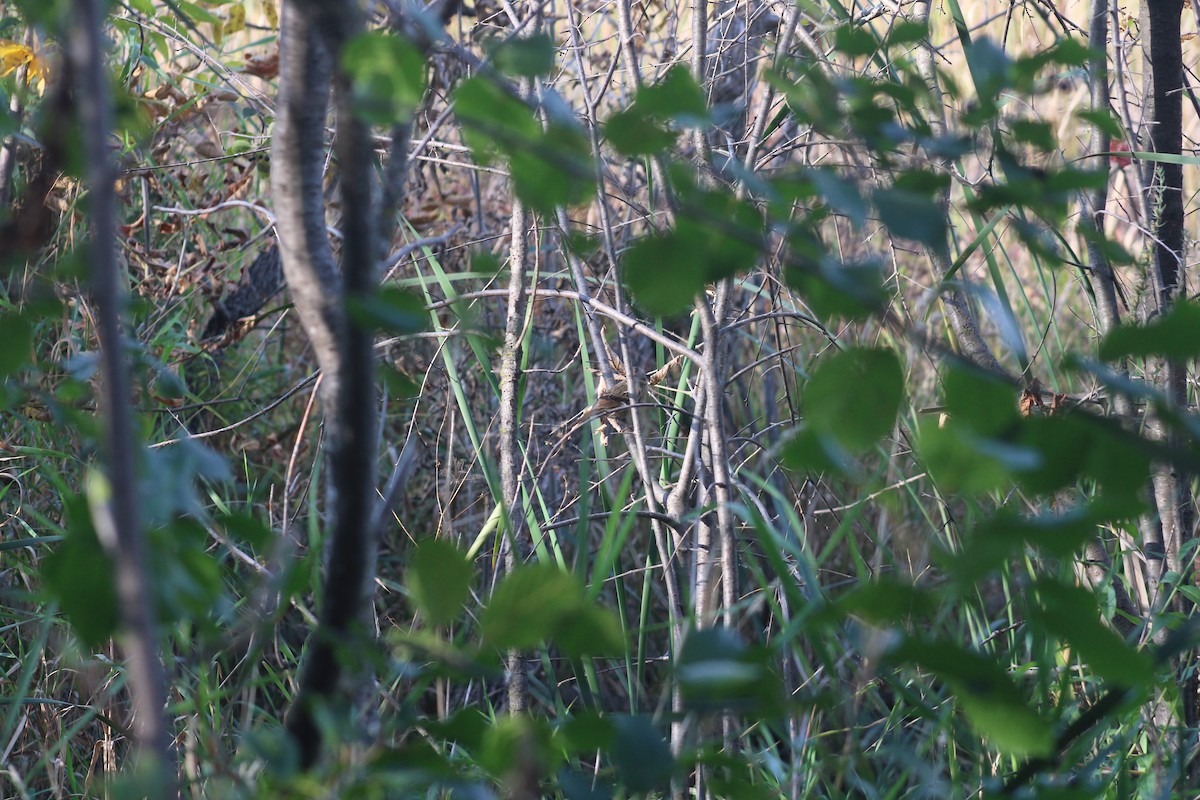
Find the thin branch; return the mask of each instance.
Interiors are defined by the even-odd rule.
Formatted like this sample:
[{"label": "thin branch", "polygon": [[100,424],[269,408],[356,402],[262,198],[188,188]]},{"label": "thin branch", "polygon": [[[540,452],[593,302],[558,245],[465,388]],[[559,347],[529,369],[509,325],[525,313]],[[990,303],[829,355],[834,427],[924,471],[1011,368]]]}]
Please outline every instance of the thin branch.
[{"label": "thin branch", "polygon": [[157,652],[157,628],[144,539],[138,515],[138,485],[130,374],[122,330],[123,280],[116,260],[116,222],[115,171],[107,141],[112,125],[109,74],[103,55],[103,28],[105,16],[100,0],[74,0],[76,20],[69,33],[69,53],[79,85],[76,93],[90,188],[91,245],[89,254],[92,293],[96,301],[103,384],[100,400],[104,427],[105,471],[112,497],[108,503],[98,499],[91,508],[98,534],[114,543],[117,593],[124,626],[123,645],[128,662],[133,734],[154,780],[152,797],[177,797],[175,763],[171,750],[172,736],[166,715],[167,683]]}]

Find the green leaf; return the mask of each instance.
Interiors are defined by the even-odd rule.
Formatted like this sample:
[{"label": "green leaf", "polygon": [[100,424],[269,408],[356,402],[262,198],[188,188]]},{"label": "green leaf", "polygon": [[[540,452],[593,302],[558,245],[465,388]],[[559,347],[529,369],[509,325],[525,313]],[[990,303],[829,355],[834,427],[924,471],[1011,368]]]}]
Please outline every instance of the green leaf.
[{"label": "green leaf", "polygon": [[702,120],[707,117],[707,107],[704,93],[698,85],[687,67],[682,64],[675,64],[657,85],[643,87],[638,93],[636,102],[662,116],[679,120],[690,117]]},{"label": "green leaf", "polygon": [[985,372],[965,363],[952,363],[943,375],[943,398],[950,417],[957,423],[964,423],[981,434],[990,435],[1010,429],[1020,419],[1016,396],[1011,386],[997,376]]},{"label": "green leaf", "polygon": [[704,95],[686,68],[681,65],[673,66],[657,85],[642,87],[629,107],[614,114],[605,125],[605,137],[621,155],[632,156],[659,153],[672,146],[677,138],[680,128],[703,124],[709,119]]},{"label": "green leaf", "polygon": [[835,352],[823,358],[802,391],[802,401],[807,423],[811,429],[831,436],[850,453],[861,453],[892,431],[903,395],[903,371],[895,354],[891,350],[870,348],[855,348]]},{"label": "green leaf", "polygon": [[432,625],[447,625],[457,618],[470,598],[470,589],[474,574],[474,567],[464,553],[444,539],[425,539],[417,546],[406,574],[407,586],[420,610]]},{"label": "green leaf", "polygon": [[522,649],[531,647],[552,638],[562,624],[583,609],[583,589],[577,577],[551,564],[536,564],[521,567],[503,580],[497,588],[480,618],[483,643],[487,646],[502,649]]},{"label": "green leaf", "polygon": [[556,731],[557,739],[562,742],[567,752],[575,754],[607,750],[615,738],[616,729],[611,718],[598,712],[583,711],[569,714]]},{"label": "green leaf", "polygon": [[1097,128],[1106,133],[1112,138],[1122,138],[1125,133],[1124,127],[1116,115],[1110,109],[1095,109],[1085,108],[1076,112],[1076,116],[1081,120]]},{"label": "green leaf", "polygon": [[890,47],[906,45],[924,42],[928,35],[928,23],[923,21],[899,20],[891,24],[886,40],[886,45]]},{"label": "green leaf", "polygon": [[554,642],[567,657],[617,657],[626,652],[626,641],[618,621],[611,612],[604,608],[592,605],[586,605],[576,611],[568,623],[559,625],[554,636]]},{"label": "green leaf", "polygon": [[[786,283],[803,296],[815,315],[824,321],[837,318],[864,319],[881,308],[886,297],[884,289],[881,264],[876,261],[841,263],[828,254],[819,254],[816,259],[794,252],[795,259],[784,269]],[[799,243],[797,237],[793,237],[790,242],[794,248]]]},{"label": "green leaf", "polygon": [[762,242],[762,219],[753,207],[728,192],[704,191],[684,187],[675,230],[649,236],[639,241],[624,255],[622,274],[636,302],[650,315],[668,316],[685,310],[706,285],[731,276],[755,264]]},{"label": "green leaf", "polygon": [[851,57],[872,55],[880,49],[880,42],[870,31],[869,27],[850,24],[837,27],[834,32],[834,49]]},{"label": "green leaf", "polygon": [[805,427],[796,433],[786,445],[783,452],[783,460],[786,468],[807,474],[818,474],[830,471],[845,471],[850,467],[848,455],[826,437],[821,437],[812,427]]},{"label": "green leaf", "polygon": [[1200,357],[1200,304],[1181,300],[1164,316],[1155,319],[1143,326],[1121,325],[1109,332],[1100,345],[1099,355],[1102,360],[1109,361],[1130,357],[1143,357],[1156,355],[1175,360],[1185,360]]},{"label": "green leaf", "polygon": [[264,553],[274,540],[274,536],[270,528],[250,512],[232,512],[218,515],[215,520],[218,526],[223,527],[233,540],[248,544],[256,551]]},{"label": "green leaf", "polygon": [[1052,127],[1049,123],[1041,120],[1015,119],[1009,122],[1010,133],[1014,140],[1018,142],[1028,143],[1044,152],[1054,152],[1058,146]]},{"label": "green leaf", "polygon": [[693,244],[673,232],[661,235],[653,235],[639,240],[625,255],[622,266],[622,275],[636,303],[652,316],[670,316],[685,310],[708,283],[708,275],[700,255]]},{"label": "green leaf", "polygon": [[423,57],[418,49],[402,38],[379,31],[373,31],[356,36],[348,42],[342,54],[342,65],[352,81],[353,102],[356,113],[369,124],[392,125],[407,122],[422,100],[425,90],[425,66]]},{"label": "green leaf", "polygon": [[464,138],[477,157],[485,163],[493,162],[503,155],[518,148],[535,146],[540,136],[540,126],[527,105],[492,82],[482,77],[474,77],[463,82],[455,92],[455,111],[464,125]]},{"label": "green leaf", "polygon": [[545,33],[538,33],[525,37],[501,39],[493,39],[485,43],[485,47],[497,70],[504,74],[517,77],[533,78],[549,73],[554,67],[556,50],[553,41]]},{"label": "green leaf", "polygon": [[586,774],[563,768],[558,770],[556,776],[560,790],[566,800],[612,800],[614,794],[608,781],[599,778],[590,772]]},{"label": "green leaf", "polygon": [[814,169],[809,173],[809,177],[824,200],[835,210],[845,215],[858,227],[865,223],[869,209],[866,202],[862,197],[855,182],[840,176],[831,169]]},{"label": "green leaf", "polygon": [[528,765],[538,765],[553,763],[554,754],[552,748],[551,734],[544,720],[530,716],[506,716],[497,720],[485,731],[479,755],[479,762],[494,778],[504,778],[518,771],[530,769]]},{"label": "green leaf", "polygon": [[965,54],[982,106],[987,107],[993,103],[996,95],[1002,88],[1009,84],[1012,67],[1012,62],[1003,48],[987,37],[982,37],[964,45]]},{"label": "green leaf", "polygon": [[533,209],[546,214],[553,214],[558,206],[576,204],[590,196],[595,180],[590,144],[581,127],[566,115],[552,116],[544,129],[527,104],[490,80],[476,76],[464,82],[455,93],[455,110],[463,126],[464,138],[477,158],[486,163],[502,158],[507,159],[515,190],[519,197]]},{"label": "green leaf", "polygon": [[31,320],[25,315],[17,312],[7,311],[0,315],[0,340],[4,343],[0,350],[0,379],[9,376],[30,363],[33,328]]},{"label": "green leaf", "polygon": [[912,663],[937,676],[951,688],[959,704],[974,728],[1002,753],[1013,756],[1028,757],[1046,756],[1054,750],[1054,736],[1050,724],[1031,708],[1007,674],[996,661],[946,640],[925,641],[910,637],[888,655],[891,661]]},{"label": "green leaf", "polygon": [[669,746],[648,717],[619,715],[611,718],[618,733],[609,753],[621,782],[634,795],[665,789],[669,782],[674,766],[674,759]]},{"label": "green leaf", "polygon": [[689,631],[675,665],[675,672],[685,702],[689,708],[712,712],[731,709],[746,713],[755,712],[762,715],[774,715],[782,706],[783,693],[777,677],[770,669],[768,655],[762,647],[749,647],[732,631],[722,626]]},{"label": "green leaf", "polygon": [[1060,514],[1024,517],[1005,510],[998,512],[996,516],[976,526],[965,539],[960,551],[944,560],[945,570],[965,586],[974,584],[1012,559],[1023,555],[1026,547],[1035,547],[1047,555],[1060,558],[1072,557],[1108,518],[1101,507],[1082,506]]},{"label": "green leaf", "polygon": [[87,648],[96,649],[115,633],[119,621],[113,562],[99,541],[84,499],[76,496],[66,502],[66,536],[57,549],[42,560],[41,568],[44,584],[59,605],[76,634]]},{"label": "green leaf", "polygon": [[862,584],[839,597],[836,604],[841,614],[852,614],[876,625],[896,623],[912,619],[926,618],[934,613],[938,604],[937,596],[928,589],[918,588],[909,582],[888,578],[879,578]]},{"label": "green leaf", "polygon": [[1013,480],[1012,470],[1019,467],[1032,468],[1038,464],[1037,454],[1010,447],[1006,448],[982,439],[964,424],[955,422],[953,416],[941,424],[935,419],[922,419],[918,431],[918,451],[922,462],[932,477],[943,490],[970,493],[983,493],[1002,488]]},{"label": "green leaf", "polygon": [[400,335],[416,333],[428,328],[429,317],[424,301],[418,294],[393,286],[382,286],[366,297],[346,297],[347,312],[356,323],[364,328],[381,330]]},{"label": "green leaf", "polygon": [[617,152],[625,156],[635,156],[659,153],[668,149],[674,144],[679,134],[639,108],[633,108],[613,114],[604,126],[605,137]]},{"label": "green leaf", "polygon": [[1150,655],[1129,645],[1114,631],[1103,624],[1094,595],[1082,587],[1064,585],[1052,580],[1041,580],[1031,588],[1040,601],[1030,612],[1032,616],[1071,647],[1085,663],[1104,679],[1122,687],[1144,686],[1154,679],[1154,662]]},{"label": "green leaf", "polygon": [[899,189],[880,189],[875,192],[873,197],[880,219],[893,235],[936,247],[945,242],[947,227],[945,215],[940,205],[929,197],[921,193]]}]

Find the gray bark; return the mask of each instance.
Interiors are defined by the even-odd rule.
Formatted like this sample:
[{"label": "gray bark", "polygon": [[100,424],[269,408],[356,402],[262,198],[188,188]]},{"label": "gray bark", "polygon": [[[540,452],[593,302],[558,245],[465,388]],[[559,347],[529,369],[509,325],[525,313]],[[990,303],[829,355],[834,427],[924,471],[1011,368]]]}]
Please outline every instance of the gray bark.
[{"label": "gray bark", "polygon": [[[342,45],[364,24],[355,2],[328,4],[292,1],[284,4],[281,32],[281,70],[272,169],[283,268],[301,323],[312,344],[322,375],[321,398],[325,413],[325,437],[329,465],[326,490],[327,546],[324,602],[299,677],[297,692],[285,724],[299,747],[303,767],[312,766],[320,755],[321,736],[314,714],[316,703],[328,702],[344,685],[343,665],[352,651],[347,646],[367,615],[375,571],[376,533],[371,524],[376,461],[375,368],[371,333],[347,314],[346,301],[367,297],[375,286],[379,251],[375,227],[370,131],[351,112],[349,79],[334,68]],[[326,232],[323,196],[324,130],[330,86],[334,89],[336,117],[335,152],[339,169],[343,238],[340,276]]]}]

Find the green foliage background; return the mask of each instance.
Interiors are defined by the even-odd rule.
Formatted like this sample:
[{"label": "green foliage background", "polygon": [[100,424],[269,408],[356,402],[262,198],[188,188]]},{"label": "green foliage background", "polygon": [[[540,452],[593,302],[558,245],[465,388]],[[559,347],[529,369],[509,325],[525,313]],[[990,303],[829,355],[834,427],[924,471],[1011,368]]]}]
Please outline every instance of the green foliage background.
[{"label": "green foliage background", "polygon": [[[1155,383],[1157,358],[1189,364],[1200,352],[1200,307],[1186,298],[1155,319],[1096,335],[1085,237],[1099,244],[1136,301],[1144,292],[1148,241],[1134,225],[1080,231],[1079,196],[1108,184],[1133,196],[1129,169],[1079,145],[1093,125],[1130,137],[1119,113],[1069,103],[1095,57],[1063,18],[1010,18],[1036,48],[950,3],[926,22],[808,1],[793,10],[809,43],[772,53],[780,30],[752,34],[754,69],[732,102],[683,63],[678,10],[644,7],[641,83],[617,54],[615,11],[584,3],[530,36],[514,36],[504,15],[453,18],[440,50],[420,41],[442,30],[423,16],[404,37],[380,24],[346,53],[360,115],[383,130],[411,118],[421,141],[393,245],[446,235],[389,264],[383,290],[352,310],[379,330],[383,465],[416,437],[424,458],[381,543],[374,633],[345,648],[372,667],[366,700],[321,710],[337,746],[315,774],[301,774],[280,725],[322,585],[321,435],[312,361],[282,294],[219,346],[198,337],[208,312],[269,236],[273,2],[139,2],[111,7],[109,60],[120,120],[113,134],[130,296],[127,330],[141,452],[139,486],[184,792],[190,796],[915,797],[930,796],[1157,797],[1190,784],[1196,546],[1182,541],[1175,568],[1148,594],[1129,562],[1150,559],[1138,523],[1154,515],[1150,475],[1163,465],[1191,482],[1200,464],[1197,418]],[[85,283],[87,202],[72,131],[48,200],[52,226],[36,247],[2,253],[0,478],[0,737],[6,796],[137,796],[111,549],[97,445],[95,336]],[[52,88],[41,96],[29,80],[32,62],[0,79],[11,108],[0,130],[18,156],[2,223],[18,219],[48,151],[59,43],[71,23],[63,3],[1,3],[0,34],[45,59]],[[537,214],[522,360],[522,491],[510,510],[497,483],[494,423],[510,191]],[[686,469],[701,383],[717,362],[731,478],[732,551],[718,568],[695,545],[716,516],[712,475],[701,469],[680,513],[662,503]],[[602,363],[644,383],[635,400],[648,470],[639,474],[630,420],[560,426],[603,396]],[[939,299],[952,291],[966,296],[1002,373],[958,356]],[[529,655],[533,712],[511,718],[503,701],[503,653],[513,648]],[[497,563],[517,513],[531,562],[502,578]],[[736,105],[752,108],[750,144],[716,134]],[[920,73],[919,53],[937,48],[936,86]],[[708,336],[701,306],[718,311],[720,347]],[[599,353],[585,331],[598,320],[610,352]],[[725,594],[703,605],[713,569]],[[1151,172],[1171,154],[1136,153]],[[927,253],[943,253],[951,269],[936,275]],[[1113,411],[1117,396],[1134,404],[1133,419]],[[1196,157],[1177,154],[1192,185]]]}]

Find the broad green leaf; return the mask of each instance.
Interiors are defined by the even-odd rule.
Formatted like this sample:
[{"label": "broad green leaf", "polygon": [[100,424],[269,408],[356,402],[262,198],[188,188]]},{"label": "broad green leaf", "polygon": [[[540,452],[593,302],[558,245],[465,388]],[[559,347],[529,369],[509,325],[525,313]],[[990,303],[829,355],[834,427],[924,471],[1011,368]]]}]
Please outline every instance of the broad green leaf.
[{"label": "broad green leaf", "polygon": [[1010,430],[1019,420],[1016,391],[999,377],[975,368],[967,363],[952,363],[944,373],[942,391],[947,412],[955,423],[963,423],[981,434],[990,435]]},{"label": "broad green leaf", "polygon": [[429,315],[423,299],[415,293],[393,286],[382,286],[368,297],[347,297],[346,302],[347,310],[351,317],[358,325],[371,329],[377,329],[400,335],[416,333],[424,330],[428,327]]},{"label": "broad green leaf", "polygon": [[149,449],[144,452],[145,466],[139,485],[140,516],[146,525],[152,527],[168,525],[181,515],[202,515],[204,508],[198,490],[198,481],[223,482],[230,479],[231,472],[224,458],[206,446],[203,440],[184,438],[170,447]]},{"label": "broad green leaf", "polygon": [[914,44],[924,42],[928,35],[928,26],[927,22],[899,19],[891,24],[886,39],[886,45],[890,47]]},{"label": "broad green leaf", "polygon": [[643,87],[638,93],[636,102],[662,116],[682,121],[690,117],[698,120],[707,117],[707,108],[704,93],[697,84],[689,69],[680,63],[671,68],[658,84]]},{"label": "broad green leaf", "polygon": [[555,60],[555,46],[549,36],[543,33],[537,33],[529,36],[494,40],[485,43],[485,47],[495,66],[500,72],[510,76],[532,78],[548,74],[553,69]]},{"label": "broad green leaf", "polygon": [[973,727],[1001,752],[1010,756],[1032,757],[1045,756],[1053,751],[1054,737],[1051,725],[1029,706],[1022,694],[996,660],[964,648],[948,640],[926,641],[910,637],[889,653],[889,659],[898,663],[910,663],[932,673],[947,684]]},{"label": "broad green leaf", "polygon": [[352,81],[354,106],[357,114],[369,124],[392,125],[407,122],[421,101],[425,91],[425,66],[423,57],[417,48],[400,37],[373,30],[355,37],[346,46],[342,55],[342,64]]},{"label": "broad green leaf", "polygon": [[632,108],[614,114],[607,122],[604,128],[604,134],[609,143],[622,155],[633,156],[652,154],[664,151],[672,146],[678,137],[679,133],[636,108]]},{"label": "broad green leaf", "polygon": [[845,471],[849,466],[849,454],[843,451],[827,437],[823,437],[811,427],[806,426],[795,433],[784,448],[783,455],[784,464],[790,469],[807,474],[817,474],[829,471]]},{"label": "broad green leaf", "polygon": [[474,573],[474,568],[464,553],[447,541],[440,539],[425,539],[417,546],[406,574],[407,586],[420,610],[432,625],[446,625],[456,620],[470,597],[470,588]]},{"label": "broad green leaf", "polygon": [[979,96],[980,105],[986,109],[994,104],[996,95],[1001,89],[1010,83],[1011,78],[1012,62],[1003,48],[986,36],[964,44],[966,59]]},{"label": "broad green leaf", "polygon": [[271,529],[258,518],[249,512],[241,511],[237,511],[218,515],[215,522],[229,534],[234,541],[249,544],[255,551],[265,552],[275,538]]},{"label": "broad green leaf", "polygon": [[852,24],[838,26],[834,31],[834,49],[851,57],[872,55],[881,49],[881,43],[871,32],[869,27]]},{"label": "broad green leaf", "polygon": [[595,179],[590,146],[582,128],[564,117],[554,115],[544,128],[527,104],[490,80],[476,76],[465,81],[455,93],[455,110],[463,126],[464,138],[477,158],[487,163],[502,158],[507,160],[515,189],[519,197],[533,209],[551,215],[559,206],[576,204],[590,196]]},{"label": "broad green leaf", "polygon": [[584,774],[573,770],[563,768],[558,770],[556,775],[558,786],[566,800],[611,800],[614,794],[607,781],[591,773]]},{"label": "broad green leaf", "polygon": [[478,758],[480,765],[496,778],[504,778],[520,770],[528,769],[528,765],[553,763],[554,757],[550,730],[544,720],[533,716],[511,716],[505,715],[494,722],[485,730]]},{"label": "broad green leaf", "polygon": [[552,638],[562,624],[583,609],[583,588],[576,577],[551,564],[536,564],[519,568],[500,583],[480,618],[483,642],[487,646],[503,649],[519,649],[528,648]]},{"label": "broad green leaf", "polygon": [[640,88],[631,106],[611,116],[605,126],[605,137],[621,155],[635,156],[662,152],[674,144],[680,129],[704,123],[709,118],[704,96],[687,69],[679,65],[670,69],[659,84]]},{"label": "broad green leaf", "polygon": [[1049,123],[1041,120],[1015,119],[1008,123],[1010,133],[1015,141],[1029,144],[1044,152],[1054,152],[1058,146],[1053,129]]},{"label": "broad green leaf", "polygon": [[746,646],[735,633],[724,627],[712,627],[689,631],[675,665],[675,671],[685,702],[689,707],[703,711],[736,709],[745,712],[756,709],[761,713],[775,714],[780,708],[782,693],[777,678],[769,668],[766,653],[760,648]]},{"label": "broad green leaf", "polygon": [[30,349],[32,341],[33,329],[32,322],[26,315],[12,311],[0,312],[0,341],[4,342],[0,350],[0,379],[11,375],[30,362],[32,354]]},{"label": "broad green leaf", "polygon": [[726,278],[755,265],[762,243],[762,220],[753,206],[724,191],[704,191],[684,186],[675,230],[646,237],[634,244],[624,257],[622,275],[636,302],[650,315],[668,316],[684,310],[706,285]]},{"label": "broad green leaf", "polygon": [[857,185],[854,181],[842,177],[832,170],[826,169],[814,169],[809,174],[820,195],[832,208],[848,217],[856,226],[860,226],[865,222],[869,210],[866,202],[862,197]]},{"label": "broad green leaf", "polygon": [[566,205],[576,205],[591,198],[595,181],[591,151],[583,130],[576,125],[553,120],[539,137],[534,146],[516,149],[509,153],[509,164],[514,186],[518,194],[530,207],[545,214],[552,214],[556,208]]},{"label": "broad green leaf", "polygon": [[1010,447],[1006,448],[982,439],[968,427],[950,418],[942,423],[935,419],[921,420],[918,436],[918,451],[922,462],[932,477],[944,490],[971,493],[982,493],[1002,488],[1013,480],[1013,470],[1017,468],[1034,468],[1039,463],[1037,453]]},{"label": "broad green leaf", "polygon": [[1099,354],[1101,359],[1108,361],[1131,357],[1161,356],[1169,359],[1184,360],[1200,357],[1200,305],[1189,301],[1178,301],[1166,315],[1155,319],[1143,326],[1121,325],[1109,332],[1100,345]]},{"label": "broad green leaf", "polygon": [[642,794],[663,789],[667,786],[674,768],[674,758],[667,743],[648,717],[619,715],[611,718],[618,734],[609,753],[621,783],[633,794]]},{"label": "broad green leaf", "polygon": [[554,636],[554,642],[564,655],[571,657],[616,657],[626,652],[626,641],[618,621],[608,609],[593,605],[585,605],[578,609],[567,623],[559,625]]},{"label": "broad green leaf", "polygon": [[1122,138],[1125,134],[1125,130],[1122,124],[1115,114],[1110,109],[1095,109],[1085,108],[1075,112],[1079,119],[1105,132],[1112,138]]},{"label": "broad green leaf", "polygon": [[924,618],[934,613],[940,601],[932,590],[916,587],[911,583],[888,578],[880,578],[862,584],[839,597],[836,604],[841,613],[854,615],[874,624],[888,624]]},{"label": "broad green leaf", "polygon": [[947,227],[945,214],[940,205],[928,196],[920,193],[901,189],[881,189],[874,192],[873,199],[881,220],[893,235],[933,246],[939,246],[945,242]]},{"label": "broad green leaf", "polygon": [[892,431],[903,395],[903,371],[893,351],[882,349],[854,348],[835,352],[823,358],[802,390],[802,404],[808,426],[820,434],[830,436],[851,453],[861,453]]},{"label": "broad green leaf", "polygon": [[636,303],[652,316],[669,316],[687,309],[696,295],[702,291],[709,281],[707,271],[695,244],[681,237],[675,231],[660,235],[652,235],[637,241],[623,258],[622,275]]},{"label": "broad green leaf", "polygon": [[367,771],[376,780],[391,778],[423,784],[437,780],[454,780],[460,776],[460,772],[444,754],[423,738],[411,737],[402,746],[376,748],[369,757],[365,766]]},{"label": "broad green leaf", "polygon": [[474,77],[463,82],[455,92],[455,111],[464,124],[464,138],[478,158],[488,163],[513,150],[535,146],[540,138],[540,125],[527,105],[491,81],[481,77]]},{"label": "broad green leaf", "polygon": [[1021,557],[1027,547],[1034,547],[1053,557],[1068,558],[1077,553],[1087,539],[1096,534],[1097,526],[1107,521],[1102,508],[1082,506],[1061,514],[1023,517],[1001,509],[994,517],[976,526],[965,538],[960,551],[943,560],[945,570],[964,586],[974,584],[1012,559]]},{"label": "broad green leaf", "polygon": [[1150,655],[1129,645],[1113,630],[1102,623],[1095,597],[1087,590],[1081,587],[1064,585],[1053,580],[1043,579],[1032,587],[1039,601],[1030,611],[1031,615],[1072,648],[1086,664],[1105,680],[1122,687],[1144,686],[1154,678],[1154,663]]},{"label": "broad green leaf", "polygon": [[149,569],[154,578],[153,585],[160,620],[167,625],[184,621],[191,623],[204,634],[212,635],[218,632],[216,620],[231,610],[231,604],[225,593],[222,568],[215,554],[208,550],[211,541],[205,527],[191,517],[177,516],[160,525],[149,527],[146,532]]},{"label": "broad green leaf", "polygon": [[[802,296],[819,319],[828,320],[839,318],[852,319],[864,319],[882,308],[886,295],[884,290],[881,264],[876,261],[841,263],[828,254],[820,254],[814,259],[800,256],[786,266],[785,277],[787,284]],[[797,242],[793,239],[793,247]]]},{"label": "broad green leaf", "polygon": [[569,714],[556,730],[556,737],[569,753],[584,753],[608,749],[616,736],[616,729],[611,718],[599,712],[585,711]]},{"label": "broad green leaf", "polygon": [[79,496],[66,501],[66,536],[54,552],[44,558],[41,563],[42,577],[46,587],[57,602],[77,635],[88,649],[98,648],[115,633],[119,621],[113,561],[100,544],[85,501]]}]

